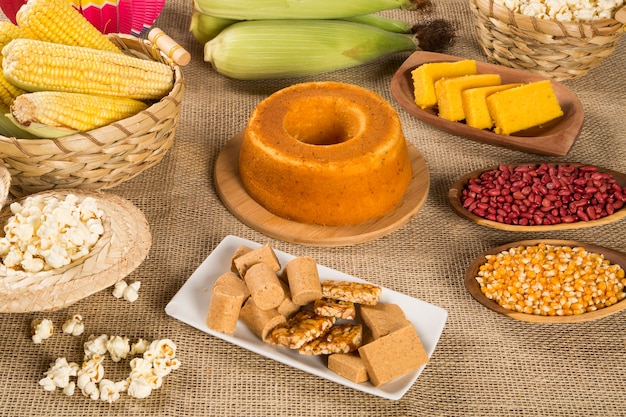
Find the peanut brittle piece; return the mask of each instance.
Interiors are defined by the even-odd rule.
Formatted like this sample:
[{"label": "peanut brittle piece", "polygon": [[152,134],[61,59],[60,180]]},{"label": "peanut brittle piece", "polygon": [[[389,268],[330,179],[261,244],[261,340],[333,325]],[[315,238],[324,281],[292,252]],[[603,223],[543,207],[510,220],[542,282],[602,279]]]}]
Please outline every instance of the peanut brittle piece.
[{"label": "peanut brittle piece", "polygon": [[344,319],[353,320],[356,316],[356,311],[355,304],[350,301],[335,300],[327,298],[323,298],[314,301],[313,309],[318,315],[330,317],[334,317],[338,319]]},{"label": "peanut brittle piece", "polygon": [[335,317],[323,317],[310,310],[301,310],[292,317],[287,322],[274,327],[267,338],[276,345],[291,349],[297,349],[306,343],[319,337],[328,331],[335,322]]},{"label": "peanut brittle piece", "polygon": [[371,284],[348,281],[324,280],[322,283],[322,295],[324,298],[328,298],[336,300],[349,301],[355,303],[369,305],[376,305],[381,295],[382,289],[381,287]]},{"label": "peanut brittle piece", "polygon": [[331,327],[329,331],[320,337],[305,344],[297,350],[300,354],[309,355],[329,355],[335,353],[347,353],[355,351],[361,346],[362,338],[362,326],[359,324],[338,324]]}]

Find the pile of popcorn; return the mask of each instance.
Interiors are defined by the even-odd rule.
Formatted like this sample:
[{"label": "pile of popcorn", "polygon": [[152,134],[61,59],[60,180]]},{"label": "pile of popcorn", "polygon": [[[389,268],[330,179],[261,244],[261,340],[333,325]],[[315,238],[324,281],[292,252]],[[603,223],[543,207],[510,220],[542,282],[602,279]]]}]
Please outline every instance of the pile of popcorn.
[{"label": "pile of popcorn", "polygon": [[63,267],[78,259],[86,256],[104,232],[104,227],[102,221],[103,211],[98,208],[95,198],[87,197],[80,201],[76,195],[68,194],[64,200],[40,195],[29,197],[22,203],[15,202],[10,205],[12,214],[4,228],[5,236],[0,238],[0,256],[4,265],[8,268],[34,273]]},{"label": "pile of popcorn", "polygon": [[514,12],[533,17],[546,20],[554,20],[562,22],[588,22],[608,18],[612,18],[616,10],[624,4],[624,0],[494,0],[495,3],[503,6]]},{"label": "pile of popcorn", "polygon": [[[176,357],[176,345],[169,339],[156,340],[151,342],[141,339],[131,344],[128,338],[120,336],[109,336],[103,334],[97,337],[92,335],[84,344],[84,360],[81,364],[70,362],[64,357],[57,358],[50,366],[39,383],[45,391],[54,391],[60,388],[65,395],[72,396],[77,387],[84,396],[94,400],[100,400],[111,403],[119,399],[121,393],[126,392],[130,397],[139,398],[146,398],[155,390],[161,387],[165,377],[180,367],[180,362]],[[128,377],[119,381],[104,378],[105,374],[103,364],[107,352],[113,362],[118,362],[130,356],[137,355],[130,362],[130,373]]]}]

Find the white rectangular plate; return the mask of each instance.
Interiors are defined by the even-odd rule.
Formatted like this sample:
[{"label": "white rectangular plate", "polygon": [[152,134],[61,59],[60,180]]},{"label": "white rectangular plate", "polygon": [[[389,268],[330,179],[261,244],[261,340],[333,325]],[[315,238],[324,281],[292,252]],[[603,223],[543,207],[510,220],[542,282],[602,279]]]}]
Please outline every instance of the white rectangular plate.
[{"label": "white rectangular plate", "polygon": [[[195,328],[261,355],[348,387],[388,399],[397,400],[403,396],[417,379],[423,370],[424,366],[384,385],[375,388],[370,382],[355,383],[334,373],[328,369],[322,357],[301,355],[296,351],[275,346],[264,342],[253,333],[242,323],[238,323],[235,332],[231,335],[211,330],[204,324],[211,296],[211,290],[217,278],[230,270],[231,257],[241,244],[255,249],[261,244],[233,236],[227,236],[212,252],[196,270],[167,305],[165,310],[167,314]],[[380,302],[397,304],[402,308],[408,319],[414,324],[429,358],[433,353],[444,328],[447,318],[447,311],[439,307],[383,287]],[[362,282],[366,281],[323,266],[317,266],[321,280],[328,279]],[[295,256],[276,250],[277,257],[283,266]]]}]

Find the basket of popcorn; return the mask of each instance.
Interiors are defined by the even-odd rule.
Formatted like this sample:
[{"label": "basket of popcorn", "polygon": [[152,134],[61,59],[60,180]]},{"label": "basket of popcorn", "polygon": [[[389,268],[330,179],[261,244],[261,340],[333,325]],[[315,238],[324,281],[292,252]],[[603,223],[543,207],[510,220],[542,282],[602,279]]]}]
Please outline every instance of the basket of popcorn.
[{"label": "basket of popcorn", "polygon": [[564,80],[584,75],[596,67],[614,51],[623,32],[626,19],[626,8],[622,0],[470,0],[470,5],[475,18],[479,44],[490,61],[509,67],[530,71],[555,80]]},{"label": "basket of popcorn", "polygon": [[[84,298],[121,281],[144,261],[151,246],[151,232],[147,221],[141,211],[129,201],[117,196],[105,193],[80,190],[59,189],[36,193],[11,202],[0,210],[0,313],[13,312],[51,311],[64,308]],[[8,176],[8,171],[0,166],[0,173],[4,179]],[[3,197],[8,193],[8,187],[4,187]]]},{"label": "basket of popcorn", "polygon": [[[17,197],[46,190],[64,188],[96,190],[112,188],[132,178],[160,162],[173,143],[185,87],[181,66],[174,53],[187,52],[167,36],[150,36],[146,39],[119,33],[102,34],[66,1],[30,0],[17,13],[17,25],[7,22],[0,22],[0,43],[3,53],[1,57],[5,69],[0,92],[0,159],[13,176],[10,192]],[[48,27],[48,22],[57,22],[53,29]],[[155,33],[163,35],[162,31],[154,28]]]}]

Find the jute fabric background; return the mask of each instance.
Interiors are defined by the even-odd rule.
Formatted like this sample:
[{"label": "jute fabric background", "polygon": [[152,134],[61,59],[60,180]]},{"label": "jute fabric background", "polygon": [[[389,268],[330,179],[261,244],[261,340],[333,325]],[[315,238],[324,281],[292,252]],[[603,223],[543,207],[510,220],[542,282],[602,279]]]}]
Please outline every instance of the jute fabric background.
[{"label": "jute fabric background", "polygon": [[[56,313],[0,314],[0,416],[31,416],[411,416],[625,416],[623,394],[626,390],[626,312],[593,322],[567,325],[542,325],[515,321],[487,310],[466,292],[462,277],[470,262],[484,250],[509,242],[530,238],[572,239],[626,251],[626,223],[558,233],[513,233],[484,228],[457,217],[447,204],[447,190],[455,180],[469,171],[498,164],[535,161],[579,161],[621,171],[626,170],[626,135],[624,126],[626,109],[626,46],[622,38],[616,52],[588,75],[564,83],[576,92],[586,110],[582,133],[566,158],[549,158],[477,143],[436,130],[407,114],[395,104],[389,90],[390,78],[409,54],[400,53],[357,68],[309,78],[254,82],[230,80],[215,73],[202,58],[202,49],[188,31],[191,1],[169,0],[156,24],[188,49],[194,58],[184,70],[187,86],[175,143],[161,163],[109,192],[128,198],[146,214],[154,238],[147,260],[127,278],[142,281],[139,298],[134,304],[113,297],[109,288]],[[306,247],[268,238],[238,221],[220,202],[213,185],[213,165],[222,146],[244,127],[251,111],[266,96],[297,81],[330,80],[353,83],[379,93],[398,109],[406,136],[417,148],[428,163],[431,185],[426,204],[408,224],[389,235],[364,244],[332,248]],[[272,245],[291,254],[312,256],[322,264],[445,308],[450,315],[433,357],[418,380],[400,401],[390,401],[349,389],[265,358],[190,327],[166,315],[164,307],[217,244],[229,234]],[[82,344],[89,334],[123,335],[133,339],[171,338],[177,345],[182,367],[166,378],[163,387],[140,401],[124,395],[114,404],[44,391],[38,384],[50,362],[61,355],[75,361],[82,361]],[[477,43],[473,21],[467,0],[439,0],[430,16],[398,11],[387,14],[413,23],[442,17],[456,24],[458,39],[448,53],[485,61]],[[30,340],[30,323],[33,318],[51,318],[57,327],[74,314],[82,314],[86,325],[85,335],[76,338],[58,333],[38,346]],[[110,377],[120,380],[127,372],[126,363],[107,367]]]}]

